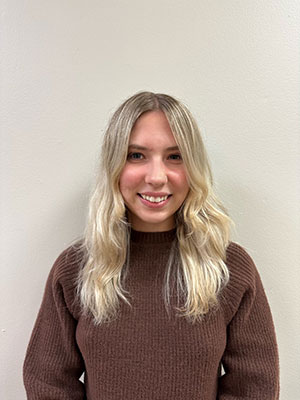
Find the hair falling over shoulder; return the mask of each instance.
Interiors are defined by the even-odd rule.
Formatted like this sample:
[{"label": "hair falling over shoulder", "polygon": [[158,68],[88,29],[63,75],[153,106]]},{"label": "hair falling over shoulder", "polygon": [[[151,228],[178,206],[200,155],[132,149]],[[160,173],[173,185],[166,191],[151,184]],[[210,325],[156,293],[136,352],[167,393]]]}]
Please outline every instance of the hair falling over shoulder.
[{"label": "hair falling over shoulder", "polygon": [[174,271],[178,290],[184,298],[184,306],[177,308],[178,313],[193,323],[200,320],[209,310],[218,305],[218,294],[229,278],[229,272],[225,263],[226,250],[230,239],[230,228],[232,221],[213,191],[213,181],[208,159],[201,135],[195,120],[188,109],[176,99],[168,95],[148,92],[139,92],[122,103],[112,116],[103,139],[98,175],[91,195],[84,237],[81,246],[85,254],[84,260],[78,281],[78,292],[84,312],[93,314],[95,323],[99,324],[110,321],[117,316],[120,299],[130,305],[124,285],[129,260],[130,228],[123,199],[119,189],[119,177],[127,158],[128,146],[130,134],[137,119],[145,112],[159,110],[164,112],[185,163],[190,190],[188,195],[175,216],[177,230],[176,243],[172,248],[167,265],[163,290],[166,308],[170,307],[171,278]]}]

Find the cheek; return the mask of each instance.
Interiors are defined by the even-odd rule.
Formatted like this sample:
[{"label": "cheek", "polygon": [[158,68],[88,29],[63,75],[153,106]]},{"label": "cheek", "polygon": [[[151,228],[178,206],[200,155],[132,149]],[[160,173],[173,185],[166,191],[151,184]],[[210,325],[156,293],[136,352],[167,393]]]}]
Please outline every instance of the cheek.
[{"label": "cheek", "polygon": [[186,174],[184,170],[179,170],[181,171],[177,171],[176,174],[173,175],[173,181],[177,186],[182,188],[184,190],[189,188],[189,186]]},{"label": "cheek", "polygon": [[119,187],[120,185],[120,190],[121,192],[133,188],[139,183],[140,179],[140,177],[136,170],[135,170],[131,168],[127,168],[125,167],[122,172],[120,176]]}]

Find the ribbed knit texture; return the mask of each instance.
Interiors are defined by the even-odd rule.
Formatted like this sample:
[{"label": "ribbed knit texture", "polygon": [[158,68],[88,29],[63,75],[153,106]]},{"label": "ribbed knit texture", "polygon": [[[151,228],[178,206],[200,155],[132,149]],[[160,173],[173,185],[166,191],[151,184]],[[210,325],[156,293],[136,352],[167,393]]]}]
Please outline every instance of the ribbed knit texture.
[{"label": "ribbed knit texture", "polygon": [[[81,316],[79,302],[75,295],[76,283],[81,255],[73,248],[67,249],[58,257],[49,275],[43,300],[27,351],[24,366],[24,381],[29,400],[175,400],[275,400],[279,398],[278,358],[277,347],[271,313],[258,272],[251,258],[239,244],[231,243],[227,250],[227,263],[230,273],[230,281],[220,296],[220,307],[206,316],[203,321],[192,325],[182,317],[176,317],[174,312],[166,313],[162,292],[163,277],[171,245],[177,233],[175,229],[167,232],[151,233],[131,231],[130,264],[126,284],[132,308],[122,302],[119,317],[111,323],[95,326],[91,317]],[[226,373],[220,378],[220,365],[221,361]],[[85,384],[78,379],[85,370]]]}]

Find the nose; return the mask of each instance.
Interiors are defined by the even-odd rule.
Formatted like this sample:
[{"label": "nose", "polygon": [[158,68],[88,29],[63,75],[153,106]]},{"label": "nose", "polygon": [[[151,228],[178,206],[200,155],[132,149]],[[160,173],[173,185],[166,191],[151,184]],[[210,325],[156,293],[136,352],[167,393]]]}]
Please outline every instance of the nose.
[{"label": "nose", "polygon": [[163,162],[162,162],[158,160],[157,161],[153,161],[150,165],[149,163],[145,176],[145,183],[150,184],[154,186],[160,186],[168,182],[167,172]]}]

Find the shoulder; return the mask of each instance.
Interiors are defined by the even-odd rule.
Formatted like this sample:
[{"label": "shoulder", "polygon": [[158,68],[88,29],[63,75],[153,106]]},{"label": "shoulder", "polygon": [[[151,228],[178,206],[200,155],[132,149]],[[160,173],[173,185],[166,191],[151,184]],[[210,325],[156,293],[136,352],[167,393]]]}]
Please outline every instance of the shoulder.
[{"label": "shoulder", "polygon": [[77,276],[84,260],[85,253],[82,245],[82,241],[77,241],[62,251],[56,259],[51,270],[51,273],[53,278],[53,282],[58,283],[64,286],[70,284],[76,280],[77,280]]},{"label": "shoulder", "polygon": [[229,313],[235,312],[239,307],[243,298],[247,296],[254,298],[258,289],[261,290],[261,282],[259,273],[253,259],[245,249],[239,244],[235,242],[230,242],[226,250],[226,258],[225,262],[229,271],[229,281],[221,293],[222,303]]},{"label": "shoulder", "polygon": [[85,253],[82,246],[82,242],[78,241],[61,252],[55,261],[51,269],[46,286],[51,292],[55,298],[62,299],[69,310],[74,316],[79,315],[80,308],[77,294],[78,280],[79,273],[83,265],[85,257]]},{"label": "shoulder", "polygon": [[250,286],[254,284],[258,272],[254,261],[247,251],[239,244],[235,242],[230,242],[226,250],[226,259],[225,261],[230,273],[230,281],[237,284],[237,283],[241,286]]}]

